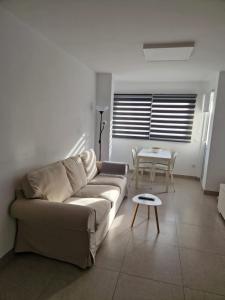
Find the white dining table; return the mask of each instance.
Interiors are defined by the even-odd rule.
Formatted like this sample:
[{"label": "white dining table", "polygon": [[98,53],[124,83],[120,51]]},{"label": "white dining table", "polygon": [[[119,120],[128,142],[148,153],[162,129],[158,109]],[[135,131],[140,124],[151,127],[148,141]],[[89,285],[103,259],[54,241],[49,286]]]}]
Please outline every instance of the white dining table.
[{"label": "white dining table", "polygon": [[[152,162],[152,170],[154,173],[154,164],[164,164],[169,166],[171,161],[171,151],[162,149],[152,150],[154,149],[147,149],[143,148],[138,152],[136,162],[135,178],[136,188],[138,188],[139,174],[139,163],[145,161]],[[167,173],[166,175],[166,190],[168,193],[169,185],[169,177]]]}]

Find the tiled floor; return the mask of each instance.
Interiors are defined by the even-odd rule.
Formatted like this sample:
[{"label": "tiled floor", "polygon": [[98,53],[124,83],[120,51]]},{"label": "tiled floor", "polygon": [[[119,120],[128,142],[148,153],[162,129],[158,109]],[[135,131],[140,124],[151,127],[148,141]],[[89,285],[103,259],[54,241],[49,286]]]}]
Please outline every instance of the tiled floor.
[{"label": "tiled floor", "polygon": [[[0,300],[84,300],[88,299],[95,300],[189,300],[225,300],[225,223],[217,212],[217,202],[216,197],[203,195],[200,184],[197,180],[176,178],[175,182],[176,192],[163,193],[162,179],[160,176],[150,191],[150,185],[144,177],[137,191],[131,183],[129,186],[129,195],[122,205],[108,235],[98,252],[95,266],[89,270],[83,271],[71,265],[31,254],[24,254],[16,255],[0,272]],[[130,226],[133,209],[132,196],[141,192],[150,192],[158,194],[164,204],[159,208],[160,232],[158,236],[153,211],[149,223],[147,219],[147,208],[140,206],[134,227],[131,231]]]}]

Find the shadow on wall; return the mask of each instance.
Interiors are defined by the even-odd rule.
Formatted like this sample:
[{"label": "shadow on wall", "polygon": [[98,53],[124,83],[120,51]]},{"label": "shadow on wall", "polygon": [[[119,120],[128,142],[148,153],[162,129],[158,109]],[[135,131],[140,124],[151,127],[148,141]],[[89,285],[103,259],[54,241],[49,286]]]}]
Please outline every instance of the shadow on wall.
[{"label": "shadow on wall", "polygon": [[87,141],[87,137],[85,133],[81,135],[81,136],[73,147],[68,153],[65,157],[66,158],[71,157],[69,156],[74,156],[81,153],[82,152],[86,149]]}]

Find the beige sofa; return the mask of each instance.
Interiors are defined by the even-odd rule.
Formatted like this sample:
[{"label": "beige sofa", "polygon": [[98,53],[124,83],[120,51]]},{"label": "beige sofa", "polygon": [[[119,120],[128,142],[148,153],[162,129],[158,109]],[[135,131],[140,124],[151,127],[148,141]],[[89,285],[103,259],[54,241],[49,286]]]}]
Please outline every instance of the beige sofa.
[{"label": "beige sofa", "polygon": [[28,173],[22,181],[16,200],[13,203],[10,210],[12,216],[17,219],[17,232],[15,244],[15,252],[34,252],[45,256],[72,263],[82,268],[90,267],[94,262],[96,253],[99,246],[107,233],[112,222],[126,194],[126,188],[127,182],[126,175],[126,165],[107,162],[97,163],[94,150],[87,150],[80,155],[56,162],[45,167]]}]

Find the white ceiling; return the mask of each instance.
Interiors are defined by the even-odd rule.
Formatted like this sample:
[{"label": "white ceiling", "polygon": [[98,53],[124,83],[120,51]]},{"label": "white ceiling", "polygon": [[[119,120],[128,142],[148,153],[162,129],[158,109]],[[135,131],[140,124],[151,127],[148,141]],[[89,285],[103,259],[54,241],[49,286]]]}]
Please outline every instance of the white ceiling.
[{"label": "white ceiling", "polygon": [[[207,80],[216,72],[225,69],[225,0],[219,0],[19,0],[2,0],[2,5],[24,21],[42,33],[51,40],[82,61],[92,69],[99,72],[112,72],[118,80],[147,81],[197,81]],[[194,53],[189,61],[177,62],[155,62],[147,63],[144,58],[142,47],[142,43],[152,43],[188,41],[195,41]]]}]

